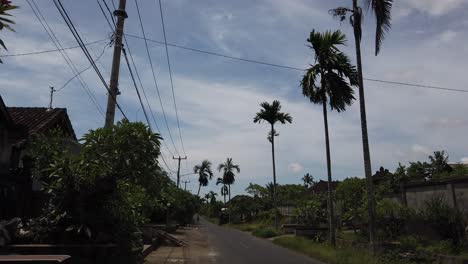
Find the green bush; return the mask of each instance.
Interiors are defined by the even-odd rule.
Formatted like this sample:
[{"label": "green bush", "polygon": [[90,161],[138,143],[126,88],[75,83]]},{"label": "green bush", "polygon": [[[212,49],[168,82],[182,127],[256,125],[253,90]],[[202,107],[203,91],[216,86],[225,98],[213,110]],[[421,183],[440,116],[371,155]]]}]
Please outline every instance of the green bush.
[{"label": "green bush", "polygon": [[463,217],[461,212],[449,206],[448,203],[444,197],[435,196],[426,202],[424,210],[421,213],[421,215],[425,221],[429,223],[433,229],[437,232],[442,240],[451,240],[453,245],[457,246],[463,243],[465,239],[464,236],[463,221]]},{"label": "green bush", "polygon": [[273,228],[269,227],[265,227],[263,228],[259,228],[252,231],[252,234],[255,236],[263,238],[269,238],[274,237],[280,235],[280,233]]}]

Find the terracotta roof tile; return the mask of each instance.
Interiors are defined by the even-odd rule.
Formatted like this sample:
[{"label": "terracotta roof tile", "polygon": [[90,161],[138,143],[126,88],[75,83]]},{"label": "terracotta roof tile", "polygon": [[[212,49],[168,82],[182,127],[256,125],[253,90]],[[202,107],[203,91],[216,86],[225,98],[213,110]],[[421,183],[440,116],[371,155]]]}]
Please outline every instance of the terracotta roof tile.
[{"label": "terracotta roof tile", "polygon": [[75,137],[72,127],[65,108],[55,108],[51,109],[43,107],[7,107],[8,112],[14,124],[24,126],[28,128],[30,134],[42,133],[55,126],[60,122],[65,121],[67,126],[69,126],[69,129],[72,134],[71,136]]}]

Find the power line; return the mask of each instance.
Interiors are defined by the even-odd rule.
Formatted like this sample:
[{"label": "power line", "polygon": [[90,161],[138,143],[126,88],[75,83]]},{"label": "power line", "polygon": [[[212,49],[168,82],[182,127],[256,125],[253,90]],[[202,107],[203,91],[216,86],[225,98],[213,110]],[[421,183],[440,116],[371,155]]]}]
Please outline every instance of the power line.
[{"label": "power line", "polygon": [[[28,0],[26,0],[28,4],[32,10],[35,16],[38,20],[57,49],[69,67],[72,73],[76,74],[79,72],[73,62],[64,49],[59,40],[48,23],[44,16],[43,16],[41,11],[33,0],[31,0],[33,4]],[[99,104],[98,105],[97,100],[92,92],[84,80],[78,74],[78,79],[83,89],[97,109],[100,114],[104,117],[103,111]]]},{"label": "power line", "polygon": [[[64,51],[66,50],[78,48],[80,47],[78,44],[77,46],[73,46],[57,49],[52,49],[39,51],[20,53],[12,54],[8,54],[0,55],[0,57],[15,57],[20,56],[35,55],[48,53]],[[83,45],[87,46],[98,43],[108,40],[108,38],[104,38],[106,39],[102,39],[86,43]]]},{"label": "power line", "polygon": [[[63,89],[73,80],[77,77],[81,75],[84,72],[91,68],[92,65],[90,63],[90,65],[82,70],[76,74],[61,86],[59,89],[55,90],[55,92],[61,91]],[[96,62],[104,55],[105,49],[107,46],[106,44],[103,49],[99,56],[97,56],[96,61]]]},{"label": "power line", "polygon": [[106,89],[111,96],[115,103],[117,107],[125,119],[129,120],[128,119],[120,106],[116,100],[115,96],[113,96],[104,78],[100,72],[93,59],[83,42],[75,27],[68,14],[68,13],[60,1],[61,0],[54,0],[53,2],[64,20],[76,40],[80,46],[83,52],[92,65],[96,73]]},{"label": "power line", "polygon": [[163,116],[169,135],[171,141],[174,148],[175,152],[179,155],[178,151],[176,147],[170,130],[165,112],[160,93],[155,74],[154,69],[152,62],[151,56],[150,56],[148,44],[146,40],[146,36],[141,16],[139,7],[138,2],[139,1],[135,0],[136,7],[141,29],[145,40],[145,46],[151,69],[153,78],[157,92],[157,93],[161,107]]},{"label": "power line", "polygon": [[[220,53],[203,50],[189,47],[170,43],[167,43],[168,46],[175,47],[177,48],[210,55],[226,58],[251,63],[280,68],[299,71],[305,71],[305,69],[300,68],[296,67],[278,64],[270,63],[262,61],[237,57],[232,56]],[[375,82],[394,84],[400,85],[417,87],[422,88],[442,90],[458,92],[468,93],[468,90],[444,87],[428,85],[424,85],[411,83],[390,81],[368,78],[364,78],[364,80]],[[166,44],[164,42],[152,39],[147,39],[144,37],[137,36],[132,34],[125,34],[128,36],[133,38],[145,40],[156,43],[164,45]]]},{"label": "power line", "polygon": [[[160,128],[159,127],[157,123],[152,109],[148,99],[142,82],[137,68],[132,54],[131,49],[128,43],[125,35],[123,35],[123,36],[125,43],[126,48],[127,46],[128,54],[132,62],[133,67],[141,88],[142,88],[143,94],[145,98],[147,105],[149,109],[154,123],[159,134],[161,134]],[[171,168],[167,163],[163,153],[161,150],[161,157],[163,161],[164,164],[171,174],[173,170]],[[107,10],[108,11],[113,22],[115,24],[112,13],[110,9],[105,0],[103,0]],[[172,157],[173,155],[168,146],[166,142],[163,138],[162,143],[170,154]],[[129,71],[131,71],[131,67],[128,62],[128,59],[125,55],[125,57]],[[146,114],[145,113],[145,117],[148,123],[148,125],[151,130],[151,126]],[[111,1],[112,4],[114,9],[117,9],[113,1]],[[133,77],[132,78],[135,85],[135,81]],[[137,86],[134,87],[137,89]],[[141,104],[141,100],[140,98],[140,102]],[[144,109],[143,105],[142,108]]]},{"label": "power line", "polygon": [[180,141],[181,141],[182,150],[185,156],[186,156],[186,154],[181,132],[178,112],[175,94],[171,67],[170,59],[168,49],[167,40],[166,35],[164,18],[163,13],[161,0],[159,0],[159,7],[162,26],[164,39],[165,48],[167,61],[171,87],[173,100],[174,104],[178,129]]}]

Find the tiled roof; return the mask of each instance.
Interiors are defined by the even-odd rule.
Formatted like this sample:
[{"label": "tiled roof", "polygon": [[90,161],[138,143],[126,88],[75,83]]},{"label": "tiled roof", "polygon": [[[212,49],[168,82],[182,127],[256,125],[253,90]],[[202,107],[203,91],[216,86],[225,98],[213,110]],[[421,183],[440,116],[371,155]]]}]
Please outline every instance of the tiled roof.
[{"label": "tiled roof", "polygon": [[[309,189],[311,191],[314,193],[318,193],[327,192],[328,190],[328,181],[325,181],[321,180],[318,182]],[[338,181],[332,181],[331,184],[331,189],[334,190],[336,189],[339,183]]]},{"label": "tiled roof", "polygon": [[69,119],[65,108],[55,108],[51,109],[42,107],[43,108],[35,107],[7,107],[8,112],[14,124],[27,127],[30,134],[35,134],[42,133],[60,124],[65,125],[67,132],[69,132],[74,139],[75,135]]}]

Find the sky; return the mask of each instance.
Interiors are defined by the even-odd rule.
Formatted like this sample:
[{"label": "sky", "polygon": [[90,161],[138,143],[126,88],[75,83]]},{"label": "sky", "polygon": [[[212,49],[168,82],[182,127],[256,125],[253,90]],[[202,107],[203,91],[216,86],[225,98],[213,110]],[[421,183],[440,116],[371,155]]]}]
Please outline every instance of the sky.
[{"label": "sky", "polygon": [[[303,175],[310,172],[316,180],[326,179],[324,132],[321,106],[311,104],[302,94],[298,84],[304,72],[250,63],[169,47],[174,89],[185,152],[180,141],[164,45],[148,41],[150,53],[167,122],[166,126],[143,40],[127,36],[128,48],[132,51],[139,74],[159,128],[167,146],[162,149],[170,168],[176,172],[177,164],[170,156],[187,155],[188,159],[181,162],[181,174],[191,174],[193,166],[208,158],[216,166],[230,156],[241,169],[232,188],[232,195],[242,194],[250,182],[263,185],[272,181],[271,146],[267,139],[268,125],[252,123],[261,102],[280,100],[284,110],[293,116],[293,123],[275,127],[280,134],[275,141],[278,184],[299,184]],[[354,43],[351,28],[346,21],[341,23],[327,13],[331,8],[350,5],[351,0],[259,0],[255,1],[199,0],[162,0],[167,39],[169,43],[255,60],[301,68],[313,63],[313,54],[306,41],[311,30],[323,31],[340,29],[348,36],[348,44],[341,49],[355,62]],[[384,41],[380,56],[374,56],[375,21],[370,11],[364,18],[362,49],[364,78],[420,84],[467,90],[466,79],[468,64],[462,60],[468,57],[468,0],[406,0],[396,2],[392,11],[392,28]],[[374,172],[381,166],[393,170],[401,163],[426,159],[434,150],[447,150],[451,162],[468,162],[468,142],[465,137],[468,126],[467,103],[468,93],[435,90],[365,81],[365,90],[372,168]],[[49,104],[49,86],[62,87],[73,75],[58,51],[36,55],[4,57],[0,69],[0,93],[7,106],[23,106],[44,107]],[[333,178],[338,180],[353,176],[362,177],[364,173],[359,109],[357,101],[343,113],[329,112],[329,123]],[[0,55],[55,49],[54,45],[24,0],[12,0],[20,9],[13,11],[16,32],[0,31],[0,37],[8,47],[8,53],[0,49]],[[104,119],[76,79],[54,95],[54,107],[66,107],[77,136],[103,125]],[[62,0],[85,43],[109,37],[111,31],[95,0],[76,1]],[[118,102],[130,120],[145,121],[129,74],[122,57]],[[38,6],[64,47],[77,45],[51,0],[35,0]],[[158,1],[138,0],[147,38],[164,41]],[[105,78],[109,80],[112,51],[103,41],[87,46],[95,59],[104,50],[98,65]],[[92,91],[99,105],[105,110],[107,95],[95,72],[88,70],[81,75]],[[134,0],[128,0],[124,33],[142,36]],[[68,49],[67,53],[79,71],[90,66],[80,49]],[[188,175],[181,178],[188,182],[187,189],[196,193],[198,184],[196,175]],[[221,191],[214,178],[201,192]],[[167,132],[171,132],[175,148]],[[117,113],[116,120],[123,118]],[[215,177],[222,175],[216,171]]]}]

